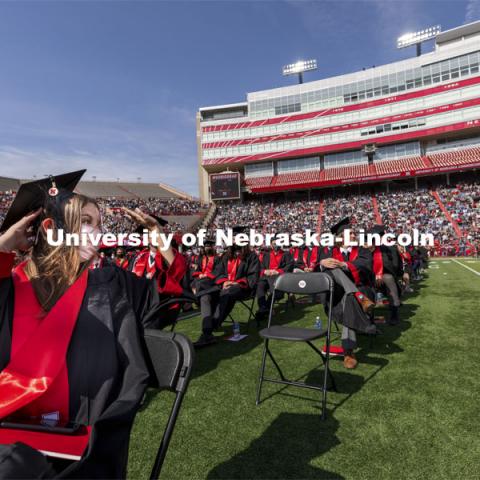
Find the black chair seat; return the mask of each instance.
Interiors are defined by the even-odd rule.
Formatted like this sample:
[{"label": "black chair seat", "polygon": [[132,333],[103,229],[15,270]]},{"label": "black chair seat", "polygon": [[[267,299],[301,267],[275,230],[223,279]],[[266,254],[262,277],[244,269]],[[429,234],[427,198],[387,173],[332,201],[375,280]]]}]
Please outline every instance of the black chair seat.
[{"label": "black chair seat", "polygon": [[326,330],[316,329],[310,329],[294,327],[279,326],[273,326],[261,330],[259,334],[262,338],[269,339],[292,341],[304,341],[302,342],[311,341],[326,336],[327,332]]}]

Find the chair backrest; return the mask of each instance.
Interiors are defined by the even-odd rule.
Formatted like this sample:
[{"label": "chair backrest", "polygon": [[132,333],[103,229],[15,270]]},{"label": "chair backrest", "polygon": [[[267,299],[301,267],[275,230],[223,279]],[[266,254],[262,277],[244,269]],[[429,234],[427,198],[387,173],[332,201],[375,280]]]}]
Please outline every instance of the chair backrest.
[{"label": "chair backrest", "polygon": [[176,393],[176,397],[166,426],[159,447],[151,474],[150,479],[158,479],[166,454],[179,412],[183,398],[188,386],[194,361],[194,350],[191,341],[183,335],[178,333],[159,330],[146,329],[144,335],[151,375],[151,386],[161,390],[168,390]]},{"label": "chair backrest", "polygon": [[323,272],[315,272],[305,273],[286,273],[279,276],[276,280],[274,285],[274,289],[285,293],[300,294],[316,294],[330,292],[333,288],[333,280],[329,275]]},{"label": "chair backrest", "polygon": [[194,350],[191,341],[182,334],[160,330],[146,329],[144,335],[151,372],[151,379],[150,384],[154,388],[176,392],[185,390],[189,380],[194,360]]}]

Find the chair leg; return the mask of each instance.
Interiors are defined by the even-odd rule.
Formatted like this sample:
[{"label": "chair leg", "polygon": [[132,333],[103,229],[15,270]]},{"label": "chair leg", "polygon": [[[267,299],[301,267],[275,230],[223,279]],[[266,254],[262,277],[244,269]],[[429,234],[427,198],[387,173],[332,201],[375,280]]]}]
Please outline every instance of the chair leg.
[{"label": "chair leg", "polygon": [[269,356],[276,368],[282,380],[285,381],[286,379],[283,374],[278,364],[274,358],[269,348],[268,347],[268,343],[266,347],[266,348],[268,356]]},{"label": "chair leg", "polygon": [[306,342],[321,358],[325,368],[327,374],[330,379],[331,384],[332,388],[333,391],[338,392],[333,376],[329,368],[326,367],[326,360],[324,356],[321,351],[317,348],[310,342]]},{"label": "chair leg", "polygon": [[266,362],[267,350],[268,344],[268,340],[265,340],[264,347],[262,355],[262,361],[260,371],[258,386],[257,388],[256,405],[259,405],[260,401],[261,390],[263,381]]}]

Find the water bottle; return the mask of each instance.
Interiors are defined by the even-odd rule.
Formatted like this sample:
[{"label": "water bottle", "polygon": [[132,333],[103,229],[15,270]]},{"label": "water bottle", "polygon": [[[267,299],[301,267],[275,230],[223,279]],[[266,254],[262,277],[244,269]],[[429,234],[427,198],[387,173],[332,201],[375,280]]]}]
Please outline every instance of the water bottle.
[{"label": "water bottle", "polygon": [[233,325],[233,337],[235,338],[239,338],[240,334],[240,324],[238,322],[234,322]]},{"label": "water bottle", "polygon": [[322,328],[322,322],[320,316],[317,316],[315,321],[314,328],[319,329],[321,330]]}]

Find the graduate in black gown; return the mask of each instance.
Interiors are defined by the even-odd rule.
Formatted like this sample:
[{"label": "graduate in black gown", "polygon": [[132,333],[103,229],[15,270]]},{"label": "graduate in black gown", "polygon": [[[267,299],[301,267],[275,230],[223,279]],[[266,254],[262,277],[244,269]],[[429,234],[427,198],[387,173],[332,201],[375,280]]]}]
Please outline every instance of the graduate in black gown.
[{"label": "graduate in black gown", "polygon": [[[398,282],[403,278],[403,261],[397,246],[377,245],[373,250],[373,267],[375,275],[375,282],[377,291],[382,291],[388,295],[389,301],[389,312],[388,325],[396,325],[400,322],[399,313],[399,309],[401,304],[400,297],[400,290]],[[385,227],[382,225],[375,225],[370,232],[382,236],[385,234]]]},{"label": "graduate in black gown", "polygon": [[[112,266],[92,270],[87,267],[95,252],[93,246],[70,247],[63,244],[54,248],[46,242],[46,229],[52,229],[56,233],[60,227],[71,233],[100,231],[100,215],[95,200],[72,193],[84,170],[22,185],[2,226],[0,240],[0,419],[14,418],[21,423],[23,418],[32,420],[56,419],[60,424],[71,421],[88,426],[91,430],[87,449],[81,459],[60,472],[60,466],[26,444],[7,444],[1,439],[5,429],[0,428],[0,478],[54,477],[73,478],[125,478],[131,427],[148,383],[149,373],[144,354],[143,328],[155,326],[162,300],[179,290],[176,272],[185,268],[184,258],[171,248],[159,253],[157,262],[161,270],[156,278],[148,280]],[[144,213],[127,211],[130,217],[151,231],[160,229],[159,223]],[[30,259],[12,269],[16,250],[24,251],[31,248]]]},{"label": "graduate in black gown", "polygon": [[259,276],[260,268],[258,257],[248,246],[235,246],[229,247],[214,270],[215,286],[203,291],[202,300],[210,302],[208,305],[210,314],[202,317],[202,334],[194,345],[198,348],[216,343],[216,338],[213,334],[213,330],[221,326],[232,310],[237,301],[248,298],[255,290]]},{"label": "graduate in black gown", "polygon": [[[272,291],[275,282],[279,274],[292,272],[294,268],[294,260],[290,252],[280,247],[274,239],[272,247],[265,251],[262,257],[260,276],[257,287],[256,294],[259,309],[256,314],[256,318],[261,321],[268,316],[269,306],[268,293]],[[276,293],[276,300],[281,298],[282,294]]]},{"label": "graduate in black gown", "polygon": [[[373,265],[373,259],[371,251],[361,246],[347,246],[342,239],[346,229],[351,230],[350,218],[346,217],[331,227],[331,232],[339,239],[334,247],[323,249],[321,253],[320,269],[330,275],[335,283],[333,303],[333,313],[334,319],[343,325],[342,334],[342,346],[344,350],[344,366],[349,369],[355,368],[358,363],[354,351],[357,346],[356,332],[372,333],[376,331],[371,317],[375,299]],[[350,231],[351,240],[355,239],[354,232]]]},{"label": "graduate in black gown", "polygon": [[215,248],[213,239],[205,239],[205,247],[196,260],[196,267],[191,274],[192,279],[191,282],[191,289],[194,294],[200,297],[203,291],[210,290],[215,284],[215,275],[214,273],[218,266],[221,260],[220,256],[216,255]]}]

